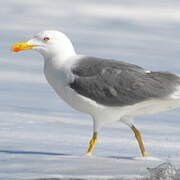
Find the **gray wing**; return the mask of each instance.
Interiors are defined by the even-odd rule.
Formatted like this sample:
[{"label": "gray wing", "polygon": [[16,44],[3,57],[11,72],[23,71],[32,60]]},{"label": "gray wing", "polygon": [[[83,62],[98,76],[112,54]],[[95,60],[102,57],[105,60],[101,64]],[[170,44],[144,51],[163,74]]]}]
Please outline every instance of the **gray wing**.
[{"label": "gray wing", "polygon": [[173,74],[165,72],[152,72],[148,73],[143,69],[135,65],[113,60],[107,60],[91,57],[84,57],[72,68],[72,72],[76,78],[70,84],[71,88],[75,90],[78,93],[97,102],[97,103],[110,106],[118,106],[131,105],[139,102],[145,100],[153,98],[164,98],[166,97],[175,91],[176,87],[180,82],[179,77]]}]

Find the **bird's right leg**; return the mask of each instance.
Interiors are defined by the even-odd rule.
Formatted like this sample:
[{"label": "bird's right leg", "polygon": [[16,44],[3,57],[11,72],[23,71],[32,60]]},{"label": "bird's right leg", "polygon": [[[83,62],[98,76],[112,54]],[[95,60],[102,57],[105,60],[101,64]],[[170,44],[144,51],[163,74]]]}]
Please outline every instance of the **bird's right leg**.
[{"label": "bird's right leg", "polygon": [[134,126],[132,122],[132,118],[130,117],[126,117],[121,120],[124,124],[125,124],[129,126],[134,133],[135,137],[138,142],[139,147],[141,151],[143,157],[147,157],[148,155],[148,153],[145,148],[141,134],[139,130]]},{"label": "bird's right leg", "polygon": [[96,144],[98,139],[98,135],[96,131],[95,133],[94,131],[92,139],[91,138],[88,150],[87,155],[91,155],[94,150]]},{"label": "bird's right leg", "polygon": [[143,158],[144,157],[148,156],[148,153],[145,149],[141,134],[139,130],[132,124],[131,124],[130,128],[132,129],[138,142]]}]

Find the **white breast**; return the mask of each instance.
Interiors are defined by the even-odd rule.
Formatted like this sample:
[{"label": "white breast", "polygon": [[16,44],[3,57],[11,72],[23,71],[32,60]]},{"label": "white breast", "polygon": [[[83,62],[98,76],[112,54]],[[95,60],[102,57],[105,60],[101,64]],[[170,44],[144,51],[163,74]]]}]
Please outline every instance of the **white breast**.
[{"label": "white breast", "polygon": [[82,96],[77,93],[77,92],[70,88],[69,83],[72,82],[74,77],[70,70],[70,68],[73,64],[73,62],[69,61],[70,62],[68,66],[60,65],[50,62],[45,62],[44,69],[44,73],[46,78],[48,82],[59,96],[68,104],[75,109],[81,111],[81,112],[92,113],[97,110],[98,106],[100,108],[102,108],[102,106],[93,101],[88,98]]}]

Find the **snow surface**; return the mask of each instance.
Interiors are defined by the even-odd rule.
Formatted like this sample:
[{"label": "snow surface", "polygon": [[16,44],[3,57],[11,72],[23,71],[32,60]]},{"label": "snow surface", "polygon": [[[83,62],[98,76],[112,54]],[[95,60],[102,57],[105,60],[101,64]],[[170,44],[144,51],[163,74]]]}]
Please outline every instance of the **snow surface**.
[{"label": "snow surface", "polygon": [[105,0],[101,1],[65,0],[57,1],[41,0],[37,1],[9,0],[1,1],[1,31],[0,82],[0,180],[17,179],[47,178],[58,177],[62,179],[67,178],[98,179],[115,179],[119,178],[130,179],[144,179],[150,175],[147,168],[154,168],[168,160],[178,169],[180,168],[180,129],[179,125],[180,117],[179,109],[151,116],[141,117],[136,120],[136,126],[141,130],[146,147],[151,157],[147,158],[141,158],[138,146],[133,134],[129,128],[117,122],[105,126],[100,132],[100,138],[93,156],[89,157],[85,155],[92,133],[92,122],[91,117],[73,110],[63,102],[54,92],[47,83],[42,72],[43,61],[40,55],[32,51],[28,51],[15,54],[10,52],[10,46],[17,42],[27,40],[35,33],[47,29],[63,30],[73,41],[77,51],[83,54],[118,59],[137,64],[147,69],[169,71],[180,74],[180,54],[179,50],[180,44],[179,32],[180,14],[180,4],[179,0],[169,1],[154,0],[150,1],[116,0],[109,1]]}]

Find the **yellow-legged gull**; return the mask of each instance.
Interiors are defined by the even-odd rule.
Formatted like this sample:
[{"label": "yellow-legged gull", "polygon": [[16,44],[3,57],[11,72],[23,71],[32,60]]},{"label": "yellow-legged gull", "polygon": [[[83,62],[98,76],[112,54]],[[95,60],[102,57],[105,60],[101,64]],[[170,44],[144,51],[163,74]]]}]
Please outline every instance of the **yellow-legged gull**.
[{"label": "yellow-legged gull", "polygon": [[98,138],[98,131],[105,123],[113,121],[120,121],[126,124],[132,129],[139,144],[140,149],[143,156],[147,156],[148,154],[144,146],[140,132],[136,128],[132,123],[131,119],[138,116],[156,113],[176,108],[180,106],[180,77],[174,74],[166,72],[155,72],[147,71],[142,68],[135,65],[119,61],[85,56],[76,54],[72,44],[65,34],[57,31],[43,31],[34,36],[31,40],[24,42],[15,44],[13,47],[13,51],[15,52],[32,49],[41,53],[44,58],[44,73],[47,80],[61,98],[68,104],[75,109],[91,115],[94,122],[94,133],[89,145],[88,154],[92,154]]}]

